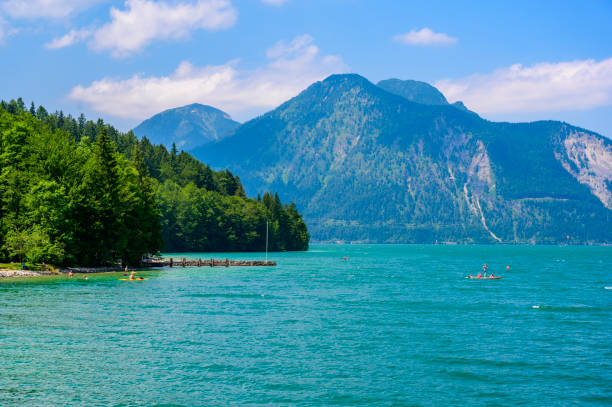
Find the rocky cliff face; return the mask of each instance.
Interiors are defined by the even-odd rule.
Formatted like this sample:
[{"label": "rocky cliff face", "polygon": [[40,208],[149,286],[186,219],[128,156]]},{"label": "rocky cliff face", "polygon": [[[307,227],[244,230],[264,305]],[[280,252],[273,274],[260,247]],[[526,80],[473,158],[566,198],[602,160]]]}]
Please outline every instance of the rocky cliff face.
[{"label": "rocky cliff face", "polygon": [[589,133],[575,129],[568,129],[569,134],[562,141],[561,148],[558,149],[555,155],[565,169],[577,179],[582,184],[588,186],[591,191],[608,209],[612,209],[612,146],[610,142]]},{"label": "rocky cliff face", "polygon": [[293,200],[303,212],[314,240],[381,242],[521,242],[525,243],[612,242],[612,224],[610,220],[611,178],[610,142],[599,135],[558,122],[543,122],[516,124],[487,122],[474,114],[451,105],[428,105],[414,102],[376,86],[358,75],[335,75],[310,87],[278,108],[238,128],[233,136],[195,151],[195,155],[219,168],[228,167],[239,174],[249,194],[275,189],[284,200]]}]

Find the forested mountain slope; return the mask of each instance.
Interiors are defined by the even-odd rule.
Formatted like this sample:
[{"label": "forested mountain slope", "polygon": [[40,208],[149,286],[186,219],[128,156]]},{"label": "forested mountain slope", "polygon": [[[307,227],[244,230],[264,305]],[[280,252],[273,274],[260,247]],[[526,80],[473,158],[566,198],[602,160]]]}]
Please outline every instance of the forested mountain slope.
[{"label": "forested mountain slope", "polygon": [[598,134],[560,122],[493,123],[452,105],[416,103],[378,87],[361,76],[350,74],[332,76],[313,85],[276,109],[240,126],[232,136],[194,151],[195,156],[217,168],[228,168],[243,175],[242,180],[248,193],[274,189],[284,199],[294,201],[303,211],[314,239],[380,242],[442,242],[591,243],[612,242],[612,142]]},{"label": "forested mountain slope", "polygon": [[267,193],[257,200],[247,198],[239,178],[226,170],[214,171],[187,153],[152,144],[145,138],[139,141],[131,132],[122,133],[101,121],[87,121],[83,115],[76,119],[59,112],[50,114],[42,107],[26,109],[20,100],[0,103],[0,261],[15,260],[67,265],[94,266],[121,263],[133,265],[138,263],[143,255],[162,249],[176,251],[218,251],[261,250],[265,248],[266,221],[270,223],[270,250],[304,250],[308,248],[309,236],[305,225],[294,204],[283,205],[277,195]]}]

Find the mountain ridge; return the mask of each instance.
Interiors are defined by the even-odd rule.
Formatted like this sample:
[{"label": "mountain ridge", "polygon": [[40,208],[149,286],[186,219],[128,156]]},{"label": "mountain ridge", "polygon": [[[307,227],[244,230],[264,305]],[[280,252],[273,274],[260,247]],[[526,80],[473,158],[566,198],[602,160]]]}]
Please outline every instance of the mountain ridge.
[{"label": "mountain ridge", "polygon": [[180,149],[187,151],[219,140],[231,134],[241,124],[231,119],[230,115],[214,107],[197,103],[165,110],[140,123],[133,131],[138,138],[146,137],[155,144],[162,144],[169,148],[174,144]]},{"label": "mountain ridge", "polygon": [[449,104],[444,95],[435,87],[425,82],[410,80],[402,80],[395,78],[380,81],[375,85],[389,92],[403,97],[408,100],[423,104],[434,105],[444,105]]},{"label": "mountain ridge", "polygon": [[[612,147],[610,141],[595,133],[560,122],[546,121],[519,124],[490,122],[451,105],[424,105],[388,92],[356,74],[332,76],[311,86],[277,108],[240,126],[231,137],[194,151],[194,155],[215,167],[237,171],[250,194],[274,188],[286,200],[294,200],[311,226],[313,239],[382,242],[428,242],[443,241],[491,243],[500,242],[525,243],[612,242],[611,228],[601,231],[601,217],[610,227],[609,212],[612,207]],[[565,225],[559,219],[574,217],[574,225]]]}]

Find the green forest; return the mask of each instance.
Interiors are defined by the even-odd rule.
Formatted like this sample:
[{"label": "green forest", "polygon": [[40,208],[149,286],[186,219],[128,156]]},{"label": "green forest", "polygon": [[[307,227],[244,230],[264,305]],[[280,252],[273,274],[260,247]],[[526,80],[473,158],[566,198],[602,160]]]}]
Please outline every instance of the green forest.
[{"label": "green forest", "polygon": [[267,193],[254,199],[247,198],[239,178],[227,170],[214,171],[187,153],[152,144],[145,138],[138,140],[132,132],[123,133],[99,119],[95,122],[80,116],[75,118],[60,111],[49,113],[44,107],[31,104],[29,109],[21,99],[0,102],[0,261],[22,261],[60,265],[96,266],[111,265],[137,265],[144,256],[161,251],[261,251],[265,249],[266,222],[269,228],[269,250],[308,250],[309,236],[306,225],[294,204],[282,204],[277,194]]}]

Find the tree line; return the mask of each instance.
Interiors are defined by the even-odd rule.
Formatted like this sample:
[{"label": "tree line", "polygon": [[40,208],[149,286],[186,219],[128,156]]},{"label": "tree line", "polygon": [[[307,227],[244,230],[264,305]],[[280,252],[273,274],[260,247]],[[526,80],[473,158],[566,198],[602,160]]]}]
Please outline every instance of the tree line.
[{"label": "tree line", "polygon": [[77,118],[59,112],[49,113],[44,107],[31,104],[28,109],[21,99],[0,102],[0,261],[14,261],[45,262],[58,265],[100,266],[121,263],[132,265],[138,264],[144,255],[164,251],[259,251],[265,248],[266,222],[269,229],[270,250],[307,250],[309,239],[307,228],[294,204],[282,204],[277,194],[266,193],[256,199],[246,197],[240,178],[227,170],[215,171],[173,145],[169,152],[163,145],[153,145],[145,138],[138,140],[132,132],[123,133],[99,119],[94,122],[81,115]]}]

